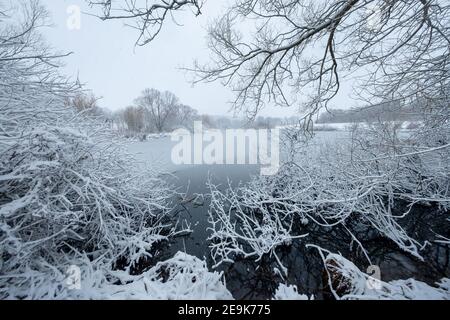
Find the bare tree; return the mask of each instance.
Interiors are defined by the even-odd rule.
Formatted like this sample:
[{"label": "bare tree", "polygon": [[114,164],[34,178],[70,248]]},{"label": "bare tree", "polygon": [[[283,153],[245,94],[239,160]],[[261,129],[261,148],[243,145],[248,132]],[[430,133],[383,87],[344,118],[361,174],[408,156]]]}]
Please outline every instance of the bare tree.
[{"label": "bare tree", "polygon": [[197,119],[199,116],[197,110],[196,110],[191,107],[187,105],[181,104],[179,104],[177,109],[176,124],[182,125],[187,127],[191,127],[193,125],[193,121]]},{"label": "bare tree", "polygon": [[129,106],[123,112],[123,119],[127,126],[129,132],[137,133],[141,133],[143,130],[145,125],[144,120],[144,111],[143,109],[139,107]]},{"label": "bare tree", "polygon": [[[339,91],[341,79],[352,75],[356,70],[367,75],[360,79],[361,98],[369,102],[400,99],[416,99],[418,95],[434,99],[442,99],[448,95],[449,81],[449,47],[450,4],[444,0],[335,0],[331,1],[319,0],[274,1],[266,0],[236,0],[229,10],[209,28],[209,45],[212,55],[210,64],[195,63],[193,70],[199,77],[199,81],[222,81],[236,92],[235,107],[254,118],[267,102],[285,105],[302,102],[306,112],[306,119],[309,123],[321,108],[326,108]],[[140,39],[147,32],[151,33],[144,43],[150,42],[159,31],[168,11],[190,5],[199,9],[198,1],[171,1],[161,5],[154,0],[146,5],[133,1],[127,2],[128,7],[120,11],[123,15],[110,16],[112,1],[99,2],[105,10],[104,18],[125,19],[135,21],[140,30]],[[299,97],[309,97],[304,101],[297,101]],[[154,32],[155,23],[158,32]]]},{"label": "bare tree", "polygon": [[127,0],[123,1],[109,0],[102,0],[98,1],[92,0],[87,0],[90,5],[94,7],[100,7],[102,11],[100,18],[104,20],[113,20],[117,19],[131,21],[126,24],[138,30],[139,36],[136,45],[144,45],[152,41],[160,32],[166,19],[169,17],[174,18],[173,13],[189,7],[196,16],[200,14],[203,0],[154,0],[150,1],[138,0]]},{"label": "bare tree", "polygon": [[[58,55],[51,52],[42,40],[38,31],[48,23],[48,14],[38,1],[32,1],[28,3],[19,5],[20,11],[10,9],[6,2],[0,8],[0,76],[1,80],[0,85],[0,133],[4,138],[9,137],[13,142],[15,137],[22,134],[20,127],[27,123],[38,121],[45,123],[49,121],[56,122],[66,112],[58,108],[48,115],[45,111],[45,106],[51,103],[64,102],[68,96],[72,96],[78,87],[70,83],[55,71],[60,65],[59,59],[69,54]],[[12,18],[9,12],[14,12],[16,16]],[[2,144],[9,143],[3,139]]]},{"label": "bare tree", "polygon": [[178,98],[172,93],[167,91],[161,92],[155,89],[145,89],[139,97],[134,101],[135,105],[126,108],[115,113],[113,119],[116,129],[122,134],[130,135],[167,132],[180,127],[189,128],[193,127],[193,121],[199,117],[197,110],[187,105],[180,103]]},{"label": "bare tree", "polygon": [[140,97],[135,100],[135,104],[139,107],[143,109],[147,116],[147,120],[150,121],[157,131],[158,132],[163,132],[167,125],[170,119],[176,115],[178,106],[179,105],[178,98],[172,93],[167,91],[161,92],[155,89],[145,89],[142,93]]},{"label": "bare tree", "polygon": [[[441,95],[435,92],[437,82],[448,81],[445,65],[448,66],[449,42],[448,20],[450,7],[446,1],[398,1],[358,0],[336,1],[275,1],[241,0],[231,7],[227,14],[210,27],[209,34],[211,51],[214,55],[212,64],[206,65],[197,64],[195,69],[202,80],[222,80],[236,91],[236,108],[242,108],[253,117],[268,100],[281,105],[290,105],[300,95],[309,97],[304,103],[308,120],[335,97],[339,90],[341,78],[350,77],[356,70],[362,70],[369,75],[360,79],[362,97],[374,102],[373,95],[382,100],[413,98],[419,93],[435,97]],[[241,18],[256,19],[256,29],[244,34],[239,31]]]}]

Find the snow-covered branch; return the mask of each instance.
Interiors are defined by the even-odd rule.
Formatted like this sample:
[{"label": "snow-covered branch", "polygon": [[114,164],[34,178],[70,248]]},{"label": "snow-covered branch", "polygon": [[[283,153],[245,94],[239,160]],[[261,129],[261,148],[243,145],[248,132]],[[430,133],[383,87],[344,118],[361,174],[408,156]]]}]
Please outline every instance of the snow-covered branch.
[{"label": "snow-covered branch", "polygon": [[[48,291],[54,273],[63,273],[82,254],[92,261],[100,257],[111,270],[120,258],[127,272],[140,260],[153,255],[156,244],[167,239],[176,232],[174,223],[168,214],[171,190],[153,171],[142,171],[131,156],[127,155],[121,146],[114,141],[113,136],[100,122],[78,114],[67,102],[80,89],[58,73],[57,62],[36,31],[46,13],[34,1],[16,9],[26,13],[24,23],[5,16],[0,32],[0,246],[0,298],[24,298],[31,287],[41,292]],[[41,58],[30,59],[30,55]]]}]

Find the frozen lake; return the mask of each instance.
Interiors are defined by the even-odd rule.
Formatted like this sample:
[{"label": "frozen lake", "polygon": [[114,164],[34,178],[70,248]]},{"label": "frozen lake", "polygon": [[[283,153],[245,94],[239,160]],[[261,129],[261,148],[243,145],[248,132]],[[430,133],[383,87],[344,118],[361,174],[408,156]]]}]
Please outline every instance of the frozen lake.
[{"label": "frozen lake", "polygon": [[[132,154],[144,165],[149,165],[167,172],[174,172],[191,168],[204,166],[204,170],[213,172],[217,172],[222,175],[221,171],[224,169],[227,171],[233,170],[232,168],[239,165],[198,165],[174,164],[171,158],[172,149],[176,146],[178,142],[172,141],[169,136],[158,138],[151,138],[146,141],[131,141],[127,143],[127,149]],[[323,132],[318,132],[314,140],[319,143],[326,143],[334,144],[345,143],[349,138],[349,133],[345,131],[327,131]],[[247,168],[251,172],[260,167],[257,165],[242,165]],[[281,157],[283,160],[284,154],[283,149],[283,143],[280,144]],[[206,141],[203,145],[203,150],[208,144]],[[243,168],[239,168],[237,172],[242,172]],[[236,175],[230,172],[231,176],[235,176]],[[192,143],[192,148],[194,147],[194,143]],[[235,144],[235,151],[237,147]],[[225,168],[219,168],[223,166]]]}]

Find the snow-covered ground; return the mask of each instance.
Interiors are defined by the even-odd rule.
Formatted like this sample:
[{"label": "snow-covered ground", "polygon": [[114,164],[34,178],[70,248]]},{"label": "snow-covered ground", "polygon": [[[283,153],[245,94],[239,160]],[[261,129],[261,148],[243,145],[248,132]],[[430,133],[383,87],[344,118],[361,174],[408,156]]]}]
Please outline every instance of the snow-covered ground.
[{"label": "snow-covered ground", "polygon": [[320,253],[324,261],[329,280],[328,284],[332,292],[336,299],[351,300],[365,299],[366,300],[450,300],[450,279],[444,278],[437,282],[432,286],[420,281],[412,279],[398,280],[387,282],[375,278],[363,272],[350,261],[338,254],[327,252],[325,257],[323,250],[319,248]]},{"label": "snow-covered ground", "polygon": [[78,299],[139,300],[229,300],[233,299],[232,295],[227,289],[223,281],[223,274],[218,272],[209,272],[205,262],[197,258],[182,252],[177,252],[173,258],[160,262],[149,270],[138,276],[132,276],[120,271],[114,272],[111,276],[119,280],[119,283],[112,283],[104,280],[98,281],[98,277],[103,278],[102,274],[92,274],[92,278],[83,279],[88,282],[92,282],[103,283],[97,288],[90,290],[89,287],[76,291],[69,292],[69,297]]}]

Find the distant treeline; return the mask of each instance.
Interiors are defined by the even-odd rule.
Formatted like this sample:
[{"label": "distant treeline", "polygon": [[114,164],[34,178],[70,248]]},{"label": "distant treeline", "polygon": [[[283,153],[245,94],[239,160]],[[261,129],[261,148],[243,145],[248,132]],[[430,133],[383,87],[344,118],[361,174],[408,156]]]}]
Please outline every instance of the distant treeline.
[{"label": "distant treeline", "polygon": [[218,116],[203,115],[202,120],[205,127],[221,129],[244,129],[248,128],[263,129],[269,129],[273,128],[277,126],[284,125],[288,123],[296,123],[297,119],[291,121],[291,119],[287,118],[269,117],[259,116],[254,119],[250,120],[242,117]]},{"label": "distant treeline", "polygon": [[422,119],[418,110],[418,104],[412,105],[404,105],[400,102],[387,102],[379,104],[360,108],[354,108],[349,110],[335,109],[320,115],[316,123],[338,123],[361,122],[394,121],[418,121]]},{"label": "distant treeline", "polygon": [[88,116],[100,118],[121,136],[128,137],[137,137],[144,140],[148,134],[170,132],[178,128],[193,129],[194,121],[202,121],[204,128],[231,129],[246,128],[269,129],[281,125],[298,122],[298,118],[288,118],[266,117],[260,116],[251,121],[241,117],[203,115],[199,114],[197,110],[180,102],[179,98],[174,94],[168,91],[159,91],[155,89],[145,89],[138,98],[134,100],[133,104],[123,109],[113,112],[98,106],[98,99],[91,93],[84,93],[67,100],[67,104],[72,106],[79,112]]}]

